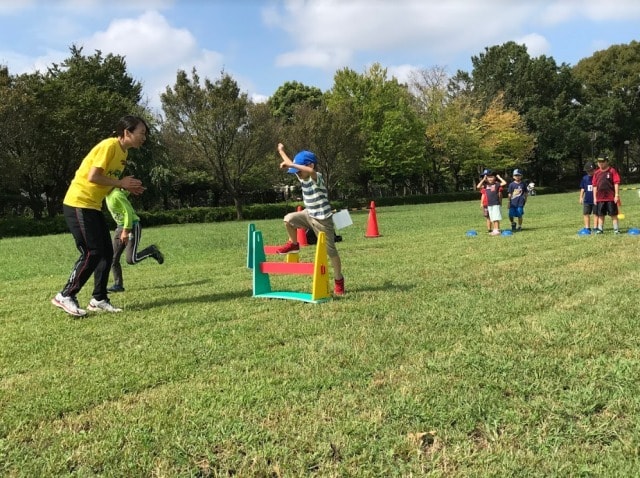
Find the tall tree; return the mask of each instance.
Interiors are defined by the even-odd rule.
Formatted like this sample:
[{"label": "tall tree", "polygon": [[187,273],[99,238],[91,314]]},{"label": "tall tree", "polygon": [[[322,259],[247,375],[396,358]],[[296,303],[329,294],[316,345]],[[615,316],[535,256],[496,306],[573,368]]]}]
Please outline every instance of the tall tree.
[{"label": "tall tree", "polygon": [[61,210],[63,197],[77,167],[92,146],[101,139],[110,135],[118,118],[129,113],[141,114],[142,108],[138,106],[141,96],[141,85],[133,80],[126,72],[126,64],[123,57],[112,55],[103,56],[99,51],[90,57],[84,56],[80,47],[72,46],[70,57],[59,64],[53,64],[45,74],[37,73],[15,77],[9,89],[15,94],[9,94],[3,104],[3,111],[12,111],[13,124],[26,126],[21,134],[11,138],[4,137],[0,155],[10,156],[16,164],[18,181],[23,195],[29,198],[29,203],[35,217],[40,217],[46,209],[51,217]]},{"label": "tall tree", "polygon": [[20,160],[29,153],[24,149],[28,143],[24,141],[25,135],[35,135],[34,129],[30,122],[28,113],[36,109],[35,98],[28,94],[29,90],[24,86],[23,82],[9,75],[8,67],[1,67],[0,72],[0,123],[2,127],[0,131],[0,213],[12,211],[22,213],[23,208],[26,204],[25,198],[22,194],[20,182],[21,176]]},{"label": "tall tree", "polygon": [[185,152],[192,155],[195,161],[206,167],[233,201],[238,219],[242,218],[243,195],[254,178],[254,174],[274,151],[274,122],[269,119],[271,113],[265,105],[254,105],[249,99],[246,93],[242,93],[236,81],[230,75],[223,73],[215,82],[205,79],[202,83],[194,67],[190,79],[184,71],[178,71],[175,85],[167,88],[161,96],[162,107],[166,118],[164,126],[176,141],[171,146],[180,148]]},{"label": "tall tree", "polygon": [[314,108],[307,104],[300,104],[293,111],[292,121],[286,126],[284,134],[287,138],[287,147],[293,150],[309,149],[315,152],[319,161],[318,168],[323,174],[331,197],[342,196],[349,196],[351,192],[358,194],[362,192],[356,186],[360,166],[359,159],[364,151],[358,124],[351,110],[344,105],[334,105],[331,109],[323,102],[320,108]]},{"label": "tall tree", "polygon": [[535,58],[530,57],[525,46],[510,41],[502,45],[485,48],[485,52],[472,58],[473,69],[469,78],[462,74],[457,75],[460,84],[464,84],[466,78],[470,80],[473,93],[485,110],[501,94],[505,108],[516,110],[524,119],[528,129],[536,135],[535,157],[532,165],[533,173],[537,176],[538,182],[543,183],[545,178],[558,179],[557,173],[564,170],[557,165],[570,161],[577,163],[581,162],[581,152],[578,147],[581,137],[578,131],[570,126],[577,123],[577,113],[573,105],[581,96],[580,85],[575,79],[568,65],[564,64],[558,66],[553,58],[542,56]]},{"label": "tall tree", "polygon": [[480,145],[483,151],[483,157],[487,158],[492,168],[505,171],[516,167],[523,168],[528,163],[535,143],[533,135],[529,134],[523,120],[516,110],[505,109],[501,96],[498,95],[477,122],[480,134]]},{"label": "tall tree", "polygon": [[362,159],[361,170],[364,174],[362,179],[367,179],[374,185],[391,190],[395,187],[403,184],[413,174],[425,168],[424,126],[412,106],[413,100],[406,86],[401,84],[394,78],[387,78],[387,70],[378,64],[374,64],[364,74],[360,75],[349,69],[338,71],[334,77],[334,86],[327,95],[329,109],[338,104],[342,104],[351,109],[357,119],[365,147],[365,155]]},{"label": "tall tree", "polygon": [[300,105],[304,105],[313,109],[320,107],[323,97],[323,93],[319,88],[305,85],[295,80],[290,82],[286,82],[276,90],[267,103],[275,116],[286,122],[291,121],[294,115],[294,108]]},{"label": "tall tree", "polygon": [[634,40],[628,44],[614,45],[578,62],[572,71],[581,84],[584,95],[580,110],[584,128],[592,133],[589,138],[593,143],[595,152],[604,152],[610,148],[614,151],[616,162],[619,166],[626,151],[625,141],[637,142],[640,138],[640,42]]},{"label": "tall tree", "polygon": [[428,154],[431,159],[432,176],[435,180],[431,190],[438,192],[449,189],[448,185],[453,185],[454,190],[460,190],[465,186],[476,179],[478,170],[488,163],[480,145],[482,137],[481,132],[475,121],[477,111],[461,96],[446,102],[430,102],[428,110],[428,121],[426,131]]}]

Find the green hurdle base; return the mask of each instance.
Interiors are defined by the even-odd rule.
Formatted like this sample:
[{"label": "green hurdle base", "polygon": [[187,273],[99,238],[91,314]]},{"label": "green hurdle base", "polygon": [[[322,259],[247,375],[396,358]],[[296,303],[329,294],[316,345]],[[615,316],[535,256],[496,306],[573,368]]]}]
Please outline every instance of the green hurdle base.
[{"label": "green hurdle base", "polygon": [[[316,250],[316,257],[314,263],[266,263],[265,247],[261,231],[255,230],[255,225],[249,224],[248,255],[248,267],[253,271],[253,297],[271,298],[302,301],[309,303],[318,303],[325,302],[331,299],[327,274],[328,264],[324,233],[320,233]],[[309,275],[313,277],[312,292],[310,293],[291,291],[272,291],[268,272],[280,274],[296,274]]]},{"label": "green hurdle base", "polygon": [[277,291],[273,292],[269,292],[258,294],[253,293],[253,297],[271,298],[276,299],[296,300],[304,302],[313,303],[319,303],[324,302],[329,300],[329,298],[326,298],[314,300],[312,297],[312,294],[308,293],[288,291]]}]

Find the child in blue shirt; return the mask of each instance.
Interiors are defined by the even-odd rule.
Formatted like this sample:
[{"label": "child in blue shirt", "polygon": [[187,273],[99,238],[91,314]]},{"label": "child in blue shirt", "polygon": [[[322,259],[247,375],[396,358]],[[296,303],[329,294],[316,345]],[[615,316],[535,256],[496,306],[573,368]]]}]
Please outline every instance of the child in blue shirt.
[{"label": "child in blue shirt", "polygon": [[[509,209],[509,218],[512,231],[521,231],[525,206],[527,198],[527,188],[522,181],[522,171],[516,168],[513,173],[513,177],[514,181],[510,183],[508,187]],[[516,225],[515,219],[517,219],[517,223]]]},{"label": "child in blue shirt", "polygon": [[[585,167],[585,171],[586,173],[582,179],[580,185],[579,203],[583,206],[583,212],[584,230],[591,232],[592,229],[591,224],[591,216],[596,214],[593,192],[593,177],[596,167],[593,162],[588,162]],[[593,227],[596,228],[595,217]]]}]

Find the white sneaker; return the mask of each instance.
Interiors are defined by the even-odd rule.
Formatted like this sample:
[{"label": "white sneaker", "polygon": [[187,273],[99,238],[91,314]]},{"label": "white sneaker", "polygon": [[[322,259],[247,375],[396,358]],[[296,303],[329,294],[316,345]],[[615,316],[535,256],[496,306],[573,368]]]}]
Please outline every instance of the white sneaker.
[{"label": "white sneaker", "polygon": [[89,311],[108,312],[116,313],[122,311],[122,309],[117,307],[113,306],[108,299],[106,299],[99,301],[94,298],[92,298],[89,303],[87,308]]},{"label": "white sneaker", "polygon": [[60,292],[50,301],[53,305],[62,309],[69,314],[78,317],[82,317],[86,315],[86,310],[80,308],[76,298],[68,296],[63,296]]}]

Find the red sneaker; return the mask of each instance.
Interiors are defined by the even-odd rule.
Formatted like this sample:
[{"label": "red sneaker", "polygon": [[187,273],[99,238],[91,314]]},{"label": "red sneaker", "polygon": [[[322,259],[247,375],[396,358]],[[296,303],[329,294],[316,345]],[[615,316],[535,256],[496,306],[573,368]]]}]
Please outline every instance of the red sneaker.
[{"label": "red sneaker", "polygon": [[344,282],[344,278],[337,280],[334,281],[334,293],[339,296],[341,296],[345,294]]},{"label": "red sneaker", "polygon": [[295,244],[289,240],[284,246],[279,247],[276,251],[277,254],[283,254],[298,253],[299,251],[299,244]]}]

